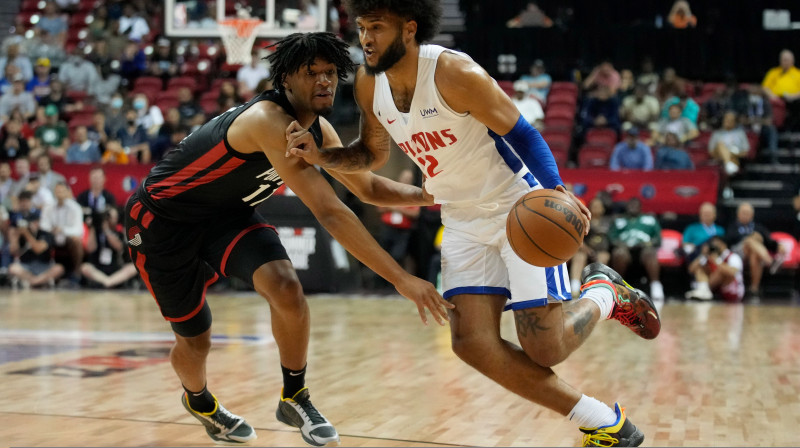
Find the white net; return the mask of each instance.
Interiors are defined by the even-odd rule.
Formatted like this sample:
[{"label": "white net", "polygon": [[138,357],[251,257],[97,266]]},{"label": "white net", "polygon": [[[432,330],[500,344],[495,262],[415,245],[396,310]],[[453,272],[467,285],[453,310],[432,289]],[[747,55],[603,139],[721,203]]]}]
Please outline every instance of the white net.
[{"label": "white net", "polygon": [[229,19],[219,22],[219,26],[222,42],[226,51],[226,63],[236,65],[245,65],[250,64],[252,59],[251,50],[257,34],[256,30],[261,25],[262,21],[257,19]]}]

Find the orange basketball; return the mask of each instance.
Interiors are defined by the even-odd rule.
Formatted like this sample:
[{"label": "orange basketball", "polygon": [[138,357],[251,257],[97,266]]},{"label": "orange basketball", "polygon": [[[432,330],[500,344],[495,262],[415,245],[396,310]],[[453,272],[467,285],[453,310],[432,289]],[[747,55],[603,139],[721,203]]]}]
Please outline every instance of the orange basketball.
[{"label": "orange basketball", "polygon": [[555,190],[541,189],[529,192],[517,201],[507,217],[507,237],[515,254],[530,264],[542,267],[551,267],[559,265],[570,259],[582,244],[584,227],[580,212],[565,193]]}]

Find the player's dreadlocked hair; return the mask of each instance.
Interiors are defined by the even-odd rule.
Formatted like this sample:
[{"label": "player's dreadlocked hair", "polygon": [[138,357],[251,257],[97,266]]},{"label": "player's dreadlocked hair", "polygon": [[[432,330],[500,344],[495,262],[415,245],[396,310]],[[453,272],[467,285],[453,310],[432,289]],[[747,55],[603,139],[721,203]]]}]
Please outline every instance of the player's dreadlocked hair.
[{"label": "player's dreadlocked hair", "polygon": [[355,65],[351,59],[348,51],[349,45],[330,32],[316,32],[312,33],[293,33],[271,46],[277,49],[265,58],[271,65],[271,74],[270,78],[273,82],[274,88],[279,91],[284,91],[283,81],[286,76],[296,72],[302,67],[312,65],[317,57],[334,64],[337,69],[337,75],[340,81],[344,80],[350,72],[354,70]]},{"label": "player's dreadlocked hair", "polygon": [[438,32],[442,11],[439,0],[347,0],[347,8],[352,17],[362,16],[381,11],[388,11],[402,17],[407,20],[414,20],[417,24],[417,31],[415,37],[416,42],[419,44],[432,39]]}]

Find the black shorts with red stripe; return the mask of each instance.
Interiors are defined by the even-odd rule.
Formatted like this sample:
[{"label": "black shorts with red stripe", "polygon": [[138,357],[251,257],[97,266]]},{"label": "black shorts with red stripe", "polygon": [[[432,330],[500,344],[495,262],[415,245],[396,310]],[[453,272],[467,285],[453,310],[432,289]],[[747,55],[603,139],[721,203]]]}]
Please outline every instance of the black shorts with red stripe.
[{"label": "black shorts with red stripe", "polygon": [[125,211],[125,226],[131,258],[148,289],[155,299],[165,319],[170,322],[174,331],[184,337],[196,336],[211,328],[211,313],[205,298],[207,288],[221,276],[237,278],[251,285],[254,272],[261,266],[272,261],[289,259],[274,227],[265,223],[260,215],[255,213],[241,217],[226,217],[222,212],[218,222],[205,222],[193,224],[166,219],[155,215],[139,199],[140,192],[136,192],[128,201]]}]

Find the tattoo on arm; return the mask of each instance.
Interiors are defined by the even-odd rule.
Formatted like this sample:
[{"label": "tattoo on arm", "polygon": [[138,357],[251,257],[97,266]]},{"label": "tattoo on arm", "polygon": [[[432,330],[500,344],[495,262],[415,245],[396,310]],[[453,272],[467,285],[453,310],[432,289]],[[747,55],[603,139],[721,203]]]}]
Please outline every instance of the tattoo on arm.
[{"label": "tattoo on arm", "polygon": [[520,337],[527,337],[530,332],[530,336],[534,336],[539,332],[545,331],[549,329],[541,324],[542,319],[534,309],[524,309],[515,311],[515,318],[517,330]]},{"label": "tattoo on arm", "polygon": [[366,136],[366,140],[362,138],[357,139],[347,146],[343,148],[326,148],[319,151],[324,161],[324,167],[342,172],[357,171],[370,167],[374,162],[376,157],[370,148],[377,148],[377,151],[390,151],[390,136],[385,130],[381,129],[370,130]]},{"label": "tattoo on arm", "polygon": [[592,314],[588,311],[580,313],[576,313],[572,311],[566,311],[573,323],[573,328],[574,334],[578,335],[582,340],[586,338],[589,334],[587,330],[588,325],[590,324],[593,318]]},{"label": "tattoo on arm", "polygon": [[356,171],[370,166],[375,158],[371,151],[360,140],[356,140],[345,148],[327,148],[319,150],[320,154],[324,161],[324,167],[330,169],[346,172],[351,171]]}]

